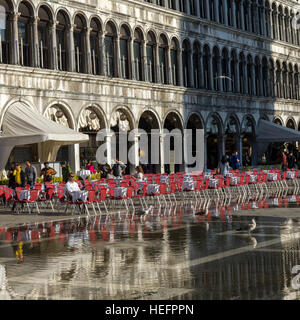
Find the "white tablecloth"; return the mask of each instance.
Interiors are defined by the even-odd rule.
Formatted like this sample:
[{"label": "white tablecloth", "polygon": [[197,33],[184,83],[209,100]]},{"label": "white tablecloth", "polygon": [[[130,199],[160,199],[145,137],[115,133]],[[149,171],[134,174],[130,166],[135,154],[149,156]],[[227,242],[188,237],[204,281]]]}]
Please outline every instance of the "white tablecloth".
[{"label": "white tablecloth", "polygon": [[127,188],[123,187],[118,187],[114,189],[114,196],[115,198],[126,197],[127,195]]},{"label": "white tablecloth", "polygon": [[287,171],[287,173],[286,178],[289,179],[295,179],[295,171]]},{"label": "white tablecloth", "polygon": [[159,193],[160,191],[160,185],[156,184],[151,184],[147,186],[147,194]]},{"label": "white tablecloth", "polygon": [[160,175],[160,182],[163,183],[168,183],[169,179],[168,176],[166,176],[162,175],[161,177]]},{"label": "white tablecloth", "polygon": [[255,175],[250,174],[249,183],[252,183],[257,181],[257,176]]},{"label": "white tablecloth", "polygon": [[268,173],[267,176],[268,181],[277,181],[277,174],[275,173]]},{"label": "white tablecloth", "polygon": [[83,178],[84,179],[86,179],[86,177],[91,175],[91,174],[90,170],[79,170],[81,171],[77,172],[77,175]]},{"label": "white tablecloth", "polygon": [[240,178],[235,176],[231,176],[230,181],[230,185],[234,186],[237,185],[238,185]]},{"label": "white tablecloth", "polygon": [[20,191],[17,192],[20,192],[20,199],[21,201],[26,200],[30,200],[30,190],[24,190]]},{"label": "white tablecloth", "polygon": [[72,192],[71,197],[72,195],[72,200],[73,202],[78,200],[85,201],[88,199],[88,191],[74,191],[76,192]]},{"label": "white tablecloth", "polygon": [[209,187],[212,188],[216,188],[218,185],[218,179],[210,179],[209,182]]},{"label": "white tablecloth", "polygon": [[193,180],[189,181],[183,181],[182,186],[182,191],[187,190],[194,190],[195,186],[195,182],[194,184]]}]

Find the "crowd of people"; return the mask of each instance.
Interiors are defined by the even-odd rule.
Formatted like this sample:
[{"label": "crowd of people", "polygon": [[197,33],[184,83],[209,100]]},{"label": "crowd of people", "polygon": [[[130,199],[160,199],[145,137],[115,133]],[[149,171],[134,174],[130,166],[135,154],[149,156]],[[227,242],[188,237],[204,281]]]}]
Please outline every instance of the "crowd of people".
[{"label": "crowd of people", "polygon": [[[14,188],[20,187],[24,188],[27,183],[32,189],[37,181],[38,175],[36,167],[32,165],[30,161],[26,161],[26,165],[25,170],[22,169],[20,163],[11,163],[7,178],[9,180],[8,184],[9,188],[16,189]],[[112,179],[120,179],[125,174],[126,166],[123,162],[116,159],[111,167],[110,164],[100,165],[97,170],[97,174],[99,174],[101,178]],[[45,162],[43,167],[39,174],[40,177],[42,177],[44,182],[52,182],[54,176],[58,173],[50,166],[49,162]],[[66,183],[70,181],[70,178],[75,177],[75,174],[71,172],[70,166],[65,162],[60,163],[62,170],[62,180]],[[138,181],[142,181],[144,177],[144,172],[142,166],[136,166],[136,173],[132,176]],[[90,171],[91,175],[96,173],[94,165],[92,164],[92,160],[89,160],[87,165],[86,165],[85,169]]]}]

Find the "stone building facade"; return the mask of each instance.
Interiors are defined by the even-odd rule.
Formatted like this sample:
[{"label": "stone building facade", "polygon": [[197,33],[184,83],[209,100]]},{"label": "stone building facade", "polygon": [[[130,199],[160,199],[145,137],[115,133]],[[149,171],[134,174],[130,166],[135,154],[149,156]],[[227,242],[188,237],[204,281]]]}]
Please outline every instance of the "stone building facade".
[{"label": "stone building facade", "polygon": [[[163,147],[163,129],[184,128],[205,129],[205,142],[204,161],[207,168],[214,168],[222,155],[235,149],[244,155],[248,152],[254,164],[257,160],[252,146],[255,139],[255,132],[259,119],[274,121],[290,128],[300,129],[300,96],[299,79],[300,57],[300,31],[296,28],[300,10],[300,1],[236,0],[166,0],[140,1],[136,0],[120,1],[109,0],[45,1],[26,1],[0,0],[2,19],[0,63],[0,125],[5,121],[5,113],[10,106],[20,101],[52,120],[90,135],[90,143],[85,146],[74,145],[59,150],[58,159],[68,158],[73,168],[77,171],[87,158],[94,156],[97,145],[95,141],[96,133],[100,128],[113,128],[116,132],[123,124],[129,129],[158,129],[162,132],[160,142]],[[39,161],[39,145],[15,147],[13,152],[15,158],[30,157],[34,161]],[[156,169],[162,171],[166,168],[162,165]]]}]

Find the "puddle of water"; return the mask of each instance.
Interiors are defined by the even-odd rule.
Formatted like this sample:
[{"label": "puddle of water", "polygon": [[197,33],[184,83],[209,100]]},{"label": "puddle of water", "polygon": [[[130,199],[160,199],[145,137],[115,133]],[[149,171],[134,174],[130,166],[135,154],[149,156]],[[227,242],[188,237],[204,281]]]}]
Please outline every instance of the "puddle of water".
[{"label": "puddle of water", "polygon": [[[158,210],[144,220],[124,213],[107,216],[85,217],[59,222],[40,223],[14,228],[0,228],[0,299],[295,299],[299,298],[298,292],[291,288],[292,268],[299,263],[300,225],[296,219],[287,219],[272,217],[257,217],[257,228],[251,235],[236,231],[242,224],[251,221],[252,208],[294,207],[300,204],[299,197],[290,197],[211,208],[205,217],[196,215],[197,209],[189,206]],[[238,217],[230,214],[236,210],[249,210],[249,216]]]}]

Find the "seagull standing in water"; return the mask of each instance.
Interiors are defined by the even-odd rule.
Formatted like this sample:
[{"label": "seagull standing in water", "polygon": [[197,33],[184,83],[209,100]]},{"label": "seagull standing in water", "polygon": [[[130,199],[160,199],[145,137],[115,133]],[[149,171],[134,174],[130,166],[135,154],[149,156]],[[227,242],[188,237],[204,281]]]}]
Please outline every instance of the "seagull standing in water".
[{"label": "seagull standing in water", "polygon": [[136,212],[138,213],[135,213],[140,216],[143,216],[148,215],[153,208],[152,204],[150,207],[144,210],[140,210]]},{"label": "seagull standing in water", "polygon": [[249,224],[245,225],[235,231],[248,231],[249,234],[254,230],[256,229],[256,222],[254,218],[253,218]]}]

